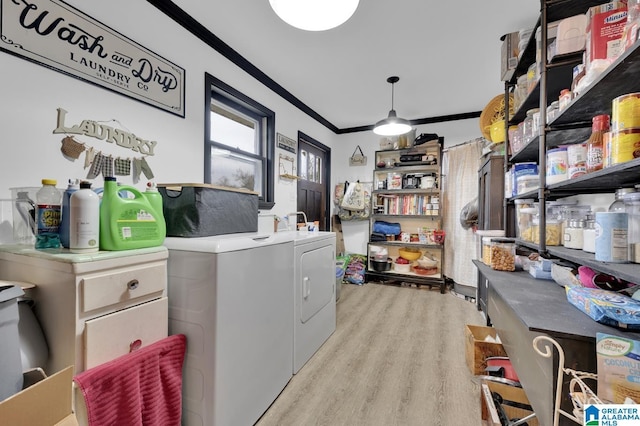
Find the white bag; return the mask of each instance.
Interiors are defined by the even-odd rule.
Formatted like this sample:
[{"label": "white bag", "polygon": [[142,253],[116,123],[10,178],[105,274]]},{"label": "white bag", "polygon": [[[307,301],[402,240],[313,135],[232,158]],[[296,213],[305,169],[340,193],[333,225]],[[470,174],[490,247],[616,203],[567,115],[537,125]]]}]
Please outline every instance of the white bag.
[{"label": "white bag", "polygon": [[364,190],[360,182],[352,182],[349,183],[342,202],[341,207],[347,210],[354,211],[359,211],[364,210],[365,206],[365,199]]},{"label": "white bag", "polygon": [[351,157],[349,159],[349,165],[352,166],[363,166],[367,164],[367,158],[363,153],[363,152],[358,144],[355,150]]}]

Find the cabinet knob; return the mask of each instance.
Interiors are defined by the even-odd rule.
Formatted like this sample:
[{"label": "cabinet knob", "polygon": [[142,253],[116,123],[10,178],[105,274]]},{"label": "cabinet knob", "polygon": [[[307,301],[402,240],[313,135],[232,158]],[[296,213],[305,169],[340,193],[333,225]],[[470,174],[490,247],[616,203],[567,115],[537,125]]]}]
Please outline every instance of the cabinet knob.
[{"label": "cabinet knob", "polygon": [[141,348],[142,346],[142,342],[140,339],[136,339],[136,340],[130,343],[130,353],[135,351]]},{"label": "cabinet knob", "polygon": [[137,279],[133,279],[127,283],[128,290],[133,290],[137,289],[139,285],[139,281]]}]

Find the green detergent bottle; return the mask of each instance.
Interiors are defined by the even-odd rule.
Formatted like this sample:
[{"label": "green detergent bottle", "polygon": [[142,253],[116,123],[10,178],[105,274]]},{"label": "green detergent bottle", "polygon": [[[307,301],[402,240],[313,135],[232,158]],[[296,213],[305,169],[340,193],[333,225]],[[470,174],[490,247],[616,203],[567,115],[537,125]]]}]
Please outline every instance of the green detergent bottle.
[{"label": "green detergent bottle", "polygon": [[[162,209],[158,210],[139,190],[130,186],[118,186],[114,177],[105,177],[102,201],[100,207],[100,250],[114,251],[134,249],[158,246],[162,244],[166,235],[166,229]],[[133,198],[122,197],[119,193],[125,192],[131,194]]]}]

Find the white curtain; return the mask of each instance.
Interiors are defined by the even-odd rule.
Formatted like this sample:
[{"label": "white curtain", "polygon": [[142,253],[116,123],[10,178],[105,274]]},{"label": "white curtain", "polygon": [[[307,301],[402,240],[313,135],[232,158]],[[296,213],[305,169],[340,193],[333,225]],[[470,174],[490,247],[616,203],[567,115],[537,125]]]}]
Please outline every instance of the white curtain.
[{"label": "white curtain", "polygon": [[476,258],[477,243],[475,235],[471,229],[463,229],[459,221],[460,213],[464,206],[478,196],[478,170],[482,153],[483,139],[477,139],[472,141],[446,149],[443,156],[442,202],[445,236],[445,259],[443,271],[446,276],[452,279],[458,284],[477,287],[477,272],[471,260]]}]

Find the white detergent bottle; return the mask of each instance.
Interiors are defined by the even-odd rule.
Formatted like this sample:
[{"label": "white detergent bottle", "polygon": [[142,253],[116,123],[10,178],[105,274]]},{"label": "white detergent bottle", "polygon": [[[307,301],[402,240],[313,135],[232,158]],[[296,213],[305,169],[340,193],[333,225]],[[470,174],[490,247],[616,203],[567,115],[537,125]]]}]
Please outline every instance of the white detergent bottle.
[{"label": "white detergent bottle", "polygon": [[69,242],[71,252],[78,253],[99,252],[100,214],[100,200],[98,195],[91,189],[91,182],[82,181],[80,184],[80,189],[74,192],[70,197]]}]

